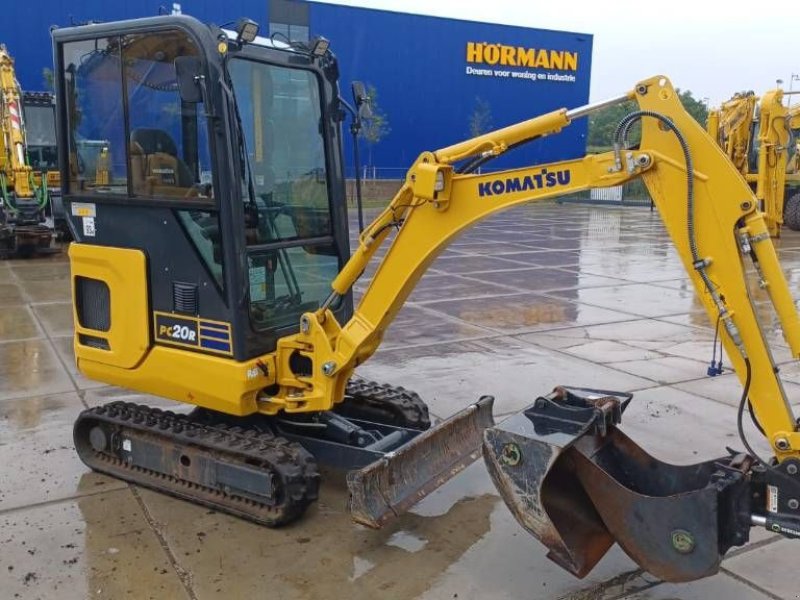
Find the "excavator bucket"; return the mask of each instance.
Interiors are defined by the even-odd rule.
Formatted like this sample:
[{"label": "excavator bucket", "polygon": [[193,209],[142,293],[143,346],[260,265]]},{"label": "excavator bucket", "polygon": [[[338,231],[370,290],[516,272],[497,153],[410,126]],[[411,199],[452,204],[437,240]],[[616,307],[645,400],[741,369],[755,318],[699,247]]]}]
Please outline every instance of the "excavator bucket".
[{"label": "excavator bucket", "polygon": [[380,528],[391,518],[401,514],[481,457],[484,430],[494,424],[492,413],[493,397],[483,396],[477,402],[437,425],[421,433],[408,442],[361,469],[348,472],[347,483],[350,494],[350,512],[355,521],[373,528]]},{"label": "excavator bucket", "polygon": [[532,406],[485,431],[484,457],[494,483],[517,521],[549,549],[548,557],[576,576],[585,577],[616,541],[639,566],[665,581],[678,582],[695,580],[717,572],[722,556],[731,546],[746,543],[749,529],[750,489],[745,475],[750,467],[749,458],[737,455],[688,466],[669,465],[651,457],[616,427],[631,395],[595,390],[558,388],[552,394],[539,398]]}]

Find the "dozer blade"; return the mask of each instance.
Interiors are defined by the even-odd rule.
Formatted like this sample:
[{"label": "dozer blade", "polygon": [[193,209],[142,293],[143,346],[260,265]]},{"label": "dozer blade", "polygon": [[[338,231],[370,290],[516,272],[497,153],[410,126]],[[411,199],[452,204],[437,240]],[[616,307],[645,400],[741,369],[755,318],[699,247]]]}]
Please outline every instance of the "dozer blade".
[{"label": "dozer blade", "polygon": [[390,519],[404,512],[463,470],[480,457],[484,430],[494,424],[492,413],[493,397],[483,396],[477,402],[437,425],[421,433],[410,441],[363,468],[347,473],[347,483],[350,494],[350,509],[352,517],[355,521],[373,528],[380,528]]},{"label": "dozer blade", "polygon": [[749,458],[739,455],[688,466],[669,465],[651,457],[615,427],[628,400],[622,394],[558,388],[553,394],[538,399],[534,405],[485,431],[484,457],[494,483],[517,521],[549,549],[548,557],[578,577],[585,577],[615,542],[641,567],[665,581],[676,582],[690,581],[717,573],[722,555],[732,546],[746,543],[749,529],[750,489],[746,474],[750,466]]}]

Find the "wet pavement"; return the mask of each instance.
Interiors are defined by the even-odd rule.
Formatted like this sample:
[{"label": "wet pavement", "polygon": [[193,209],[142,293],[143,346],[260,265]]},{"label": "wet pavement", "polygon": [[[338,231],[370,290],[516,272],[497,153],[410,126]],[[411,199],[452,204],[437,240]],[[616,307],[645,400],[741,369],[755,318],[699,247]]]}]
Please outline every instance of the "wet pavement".
[{"label": "wet pavement", "polygon": [[[681,599],[796,598],[796,543],[754,530],[752,544],[729,555],[717,577],[689,584],[665,585],[641,571],[616,547],[585,580],[576,580],[547,559],[543,548],[520,529],[497,495],[481,463],[474,465],[379,533],[351,523],[346,513],[346,494],[341,474],[326,473],[320,500],[299,524],[272,531],[86,471],[72,449],[71,423],[81,409],[118,398],[162,404],[166,402],[94,383],[78,375],[72,361],[68,264],[64,257],[0,263],[0,562],[0,598],[127,598],[414,599]],[[559,383],[638,392],[625,417],[625,431],[661,459],[685,463],[724,453],[725,446],[738,447],[735,420],[740,389],[735,374],[706,377],[714,333],[695,298],[658,217],[645,209],[543,204],[513,210],[488,220],[458,239],[432,266],[392,325],[379,352],[358,371],[364,376],[417,390],[437,417],[445,417],[487,393],[496,396],[495,415],[512,414]],[[783,264],[794,289],[800,285],[800,235],[788,230],[777,244]],[[780,364],[791,358],[773,318],[763,309],[766,332]],[[795,404],[800,401],[800,369],[786,364],[786,391]],[[356,285],[360,295],[370,282],[366,278]]]}]

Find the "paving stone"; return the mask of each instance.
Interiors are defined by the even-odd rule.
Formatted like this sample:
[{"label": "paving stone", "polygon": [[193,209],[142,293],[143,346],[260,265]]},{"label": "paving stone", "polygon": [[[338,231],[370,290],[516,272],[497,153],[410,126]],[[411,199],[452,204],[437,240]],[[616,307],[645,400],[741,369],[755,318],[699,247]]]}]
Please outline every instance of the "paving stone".
[{"label": "paving stone", "polygon": [[664,583],[643,591],[637,592],[619,597],[619,600],[713,600],[767,600],[770,596],[761,592],[746,584],[726,574],[719,574],[708,579],[695,582],[680,584],[670,584]]},{"label": "paving stone", "polygon": [[[519,527],[494,490],[484,466],[478,462],[378,533],[350,523],[342,473],[325,472],[320,500],[298,524],[273,531],[150,491],[135,489],[86,469],[71,450],[71,424],[80,408],[122,399],[186,412],[193,407],[87,380],[76,371],[73,354],[68,262],[64,255],[39,261],[12,260],[0,263],[0,437],[0,527],[5,533],[0,542],[0,596],[56,598],[185,597],[179,572],[196,598],[376,598],[572,600],[735,598],[794,597],[791,541],[777,541],[768,531],[752,531],[756,545],[737,550],[723,566],[752,585],[724,573],[704,581],[680,585],[662,584],[642,572],[616,547],[585,580],[575,579],[546,558],[546,550]],[[524,407],[559,383],[637,392],[623,419],[624,432],[659,459],[685,464],[724,454],[726,446],[740,448],[735,417],[741,387],[732,372],[713,379],[705,376],[714,331],[656,214],[647,210],[539,203],[494,215],[461,236],[439,256],[389,328],[376,355],[357,370],[360,375],[416,389],[429,403],[435,417],[446,417],[485,394],[495,394],[497,420]],[[758,315],[786,379],[785,388],[794,406],[800,403],[800,369],[791,358],[766,294],[753,290]],[[787,231],[778,243],[783,267],[794,289],[800,289],[800,233]],[[367,288],[378,264],[373,261],[356,286],[357,297]],[[759,452],[769,451],[747,419],[746,434]],[[19,562],[7,571],[8,556]]]},{"label": "paving stone", "polygon": [[16,398],[35,395],[44,395],[60,392],[72,392],[74,388],[70,379],[49,342],[45,339],[32,339],[23,341],[8,342],[0,345],[0,400],[7,398]]},{"label": "paving stone", "polygon": [[3,598],[11,599],[82,600],[89,598],[111,600],[126,597],[183,599],[189,596],[131,492],[127,488],[52,504],[0,514],[0,538],[3,550],[0,554],[0,590]]},{"label": "paving stone", "polygon": [[0,511],[89,494],[111,489],[125,487],[124,483],[102,475],[91,473],[78,457],[73,447],[72,426],[79,413],[84,407],[76,393],[72,392],[54,396],[32,397],[0,401],[0,462],[3,466],[0,481]]},{"label": "paving stone", "polygon": [[780,598],[795,600],[799,597],[797,571],[797,540],[782,539],[775,542],[759,548],[755,551],[741,554],[725,560],[723,564],[724,569],[748,581]]}]

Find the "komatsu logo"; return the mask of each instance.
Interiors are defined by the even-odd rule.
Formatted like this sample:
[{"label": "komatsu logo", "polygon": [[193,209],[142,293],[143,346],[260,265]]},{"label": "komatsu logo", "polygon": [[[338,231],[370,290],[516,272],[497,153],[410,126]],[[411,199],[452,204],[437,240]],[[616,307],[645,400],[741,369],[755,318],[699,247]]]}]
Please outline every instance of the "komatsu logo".
[{"label": "komatsu logo", "polygon": [[490,65],[498,65],[516,67],[525,67],[572,71],[578,71],[578,52],[574,52],[546,49],[540,49],[505,45],[494,43],[485,43],[467,42],[466,51],[466,59],[468,63],[482,63]]},{"label": "komatsu logo", "polygon": [[549,171],[546,169],[542,169],[541,173],[522,177],[512,177],[497,179],[490,181],[482,182],[478,184],[478,193],[479,197],[493,196],[498,195],[549,188],[568,185],[571,180],[571,171],[567,169],[555,171]]}]

